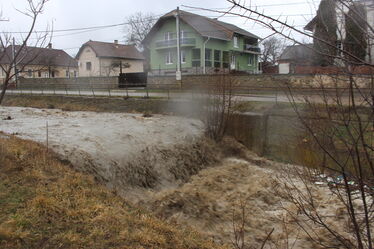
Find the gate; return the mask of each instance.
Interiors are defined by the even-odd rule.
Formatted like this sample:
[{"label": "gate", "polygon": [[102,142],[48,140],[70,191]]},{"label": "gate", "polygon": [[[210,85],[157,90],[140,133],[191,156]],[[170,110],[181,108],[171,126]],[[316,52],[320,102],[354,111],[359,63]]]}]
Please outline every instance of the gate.
[{"label": "gate", "polygon": [[147,73],[123,73],[119,75],[119,88],[142,87],[146,87],[147,85]]}]

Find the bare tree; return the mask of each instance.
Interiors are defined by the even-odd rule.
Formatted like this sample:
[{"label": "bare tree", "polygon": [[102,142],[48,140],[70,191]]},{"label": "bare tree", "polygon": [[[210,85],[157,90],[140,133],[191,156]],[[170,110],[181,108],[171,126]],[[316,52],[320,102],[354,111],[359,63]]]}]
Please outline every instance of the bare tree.
[{"label": "bare tree", "polygon": [[141,12],[137,12],[126,19],[127,24],[125,28],[126,36],[125,34],[125,39],[126,43],[130,44],[134,44],[136,45],[138,49],[142,50],[143,49],[142,42],[146,36],[150,31],[157,20],[155,15],[151,13],[147,13],[145,14]]},{"label": "bare tree", "polygon": [[157,19],[155,15],[151,13],[147,13],[145,14],[141,12],[137,12],[126,19],[127,24],[125,28],[125,40],[127,44],[134,44],[141,51],[143,51],[143,54],[146,59],[145,70],[146,71],[150,70],[149,60],[150,56],[149,49],[141,44],[154,25],[156,23]]},{"label": "bare tree", "polygon": [[[361,8],[356,7],[356,1],[348,0],[322,1],[322,10],[318,11],[315,21],[315,32],[312,34],[296,27],[282,18],[274,18],[240,0],[227,0],[232,6],[229,10],[216,12],[233,15],[254,21],[294,43],[304,45],[297,37],[301,35],[313,40],[315,45],[312,49],[319,59],[321,65],[331,65],[335,67],[335,73],[315,77],[315,82],[305,87],[304,91],[300,92],[291,84],[284,86],[296,115],[310,138],[311,147],[316,148],[320,153],[321,159],[314,169],[292,167],[279,188],[282,197],[293,205],[284,208],[299,227],[316,246],[323,248],[344,248],[373,249],[374,189],[374,104],[374,65],[370,57],[374,36],[374,25],[368,21]],[[329,192],[330,197],[339,201],[333,205],[338,213],[326,212],[320,202],[317,193],[316,181],[329,187],[322,190]],[[360,35],[353,34],[344,28],[342,13],[349,15],[348,24],[361,30]],[[338,41],[344,41],[345,37],[350,41],[354,41],[355,46],[361,46],[361,51],[340,45]],[[374,8],[372,1],[361,1],[368,8]],[[366,77],[359,74],[364,70],[370,73]],[[369,42],[359,42],[363,38]],[[361,54],[365,50],[365,57]]]},{"label": "bare tree", "polygon": [[30,26],[28,30],[19,45],[15,46],[15,39],[11,37],[9,33],[4,32],[0,37],[0,45],[2,51],[0,57],[0,67],[5,73],[5,78],[4,78],[0,95],[0,104],[1,104],[5,96],[6,91],[11,83],[14,82],[19,72],[24,71],[25,67],[31,63],[39,55],[35,53],[30,56],[31,50],[27,45],[31,37],[35,35],[34,47],[41,47],[45,46],[48,36],[49,32],[47,31],[42,33],[38,32],[34,32],[36,22],[39,16],[43,13],[45,5],[50,0],[38,0],[40,1],[27,0],[28,7],[25,11],[17,10],[22,14],[30,18],[31,22]]},{"label": "bare tree", "polygon": [[285,48],[285,43],[282,39],[272,36],[262,42],[262,46],[263,48],[261,56],[261,60],[264,66],[269,65],[267,66],[272,66],[276,65],[278,59]]}]

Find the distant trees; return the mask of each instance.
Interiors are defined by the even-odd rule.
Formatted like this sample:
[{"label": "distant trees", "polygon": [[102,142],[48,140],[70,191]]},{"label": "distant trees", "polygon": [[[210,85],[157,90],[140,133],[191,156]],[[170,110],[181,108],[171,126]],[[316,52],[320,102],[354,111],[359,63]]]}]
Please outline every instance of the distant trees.
[{"label": "distant trees", "polygon": [[262,48],[263,50],[261,56],[261,61],[269,65],[275,65],[278,59],[283,51],[285,47],[285,42],[279,38],[273,36],[269,38],[262,42]]},{"label": "distant trees", "polygon": [[274,36],[272,36],[262,42],[262,53],[260,59],[262,63],[262,67],[265,72],[267,67],[268,68],[273,66],[276,65],[278,59],[284,50],[286,45],[285,46],[285,42],[281,39]]},{"label": "distant trees", "polygon": [[155,15],[151,13],[147,13],[137,12],[126,19],[127,24],[125,28],[125,42],[128,44],[132,44],[136,45],[138,49],[143,50],[142,42],[153,26],[157,20]]},{"label": "distant trees", "polygon": [[[157,20],[156,16],[152,13],[147,13],[137,12],[126,19],[127,24],[125,28],[125,41],[127,44],[131,44],[135,45],[141,52],[142,50],[147,63],[149,63],[149,50],[141,44],[142,42],[147,35],[155,24]],[[146,72],[150,67],[148,64],[144,65]]]}]

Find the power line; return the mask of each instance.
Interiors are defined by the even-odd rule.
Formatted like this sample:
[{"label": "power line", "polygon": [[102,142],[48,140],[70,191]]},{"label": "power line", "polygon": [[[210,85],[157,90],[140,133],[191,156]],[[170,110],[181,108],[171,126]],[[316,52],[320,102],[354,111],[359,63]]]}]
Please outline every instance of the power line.
[{"label": "power line", "polygon": [[[252,5],[254,6],[248,5],[244,7],[246,7],[250,8],[265,7],[271,7],[282,6],[299,5],[314,3],[317,3],[321,1],[317,0],[312,0],[310,1],[302,2],[284,3],[276,4],[258,5]],[[225,8],[208,8],[213,11],[216,10],[228,10],[232,7],[229,7]],[[206,11],[204,10],[199,10],[199,9],[197,6],[196,8],[183,5],[181,5],[185,8],[198,10],[196,11]]]},{"label": "power line", "polygon": [[[53,33],[63,32],[76,31],[88,31],[98,29],[103,29],[121,26],[124,26],[133,23],[142,23],[140,22],[134,22],[128,23],[130,22],[123,22],[125,23],[111,24],[107,25],[95,26],[80,28],[61,29],[57,30],[53,30]],[[5,32],[3,33],[12,34],[27,34],[30,32],[26,31],[20,31],[18,32]],[[148,19],[148,21],[153,21],[158,20],[161,15],[158,15],[154,17],[156,18]],[[34,31],[31,33],[44,33],[47,31]]]}]

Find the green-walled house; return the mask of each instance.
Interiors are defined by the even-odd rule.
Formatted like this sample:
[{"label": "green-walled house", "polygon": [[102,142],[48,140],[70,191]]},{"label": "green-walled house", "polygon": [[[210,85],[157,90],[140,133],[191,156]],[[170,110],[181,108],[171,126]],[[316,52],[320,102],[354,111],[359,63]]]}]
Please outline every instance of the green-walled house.
[{"label": "green-walled house", "polygon": [[[260,39],[259,37],[234,25],[184,11],[179,11],[180,29],[181,67],[182,74],[226,73],[232,70],[253,73],[258,73],[258,58],[261,53],[258,43]],[[176,16],[179,10],[175,10],[161,17],[156,23],[144,40],[143,44],[147,49],[149,53],[150,75],[171,75],[175,74],[177,67],[177,49]]]}]

